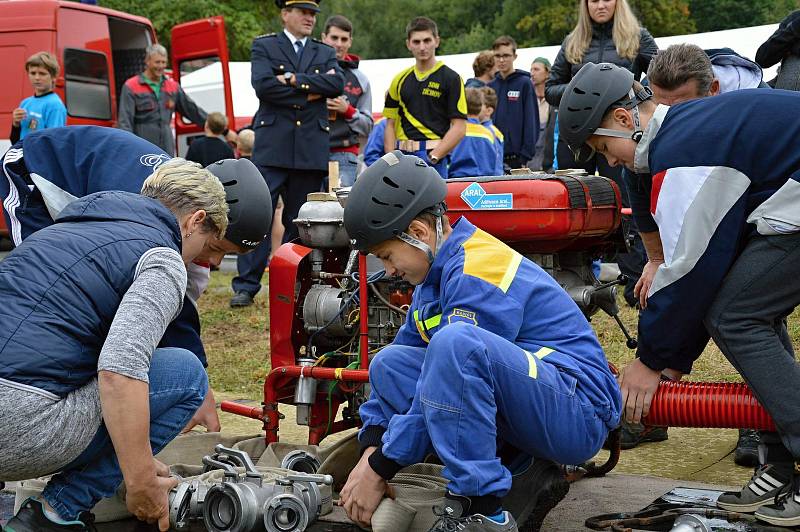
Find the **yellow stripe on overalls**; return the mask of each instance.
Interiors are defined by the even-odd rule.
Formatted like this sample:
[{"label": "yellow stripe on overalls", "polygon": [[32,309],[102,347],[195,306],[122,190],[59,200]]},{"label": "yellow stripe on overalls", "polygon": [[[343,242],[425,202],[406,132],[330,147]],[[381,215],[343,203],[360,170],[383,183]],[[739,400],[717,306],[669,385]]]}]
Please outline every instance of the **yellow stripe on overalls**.
[{"label": "yellow stripe on overalls", "polygon": [[522,262],[523,256],[484,231],[477,229],[462,245],[464,252],[464,273],[483,280],[497,287],[505,293],[510,287]]},{"label": "yellow stripe on overalls", "polygon": [[442,315],[440,314],[431,317],[423,321],[419,320],[419,310],[415,309],[413,315],[414,320],[419,333],[422,338],[428,344],[430,340],[425,331],[436,327],[440,324]]},{"label": "yellow stripe on overalls", "polygon": [[524,351],[528,359],[529,367],[529,376],[534,379],[536,379],[538,375],[537,363],[536,361],[537,359],[541,360],[546,356],[554,351],[552,348],[542,347],[537,351],[533,354],[524,349]]}]

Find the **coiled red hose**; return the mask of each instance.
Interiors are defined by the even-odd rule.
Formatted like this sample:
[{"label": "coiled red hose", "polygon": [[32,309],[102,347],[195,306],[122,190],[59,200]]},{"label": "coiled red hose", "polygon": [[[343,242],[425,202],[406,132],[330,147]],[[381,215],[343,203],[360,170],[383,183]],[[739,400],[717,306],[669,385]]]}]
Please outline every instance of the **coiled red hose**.
[{"label": "coiled red hose", "polygon": [[662,381],[651,404],[649,413],[644,422],[649,425],[655,425],[679,427],[730,428],[746,428],[762,430],[776,431],[774,422],[766,411],[759,403],[747,385],[743,383],[722,383]]}]

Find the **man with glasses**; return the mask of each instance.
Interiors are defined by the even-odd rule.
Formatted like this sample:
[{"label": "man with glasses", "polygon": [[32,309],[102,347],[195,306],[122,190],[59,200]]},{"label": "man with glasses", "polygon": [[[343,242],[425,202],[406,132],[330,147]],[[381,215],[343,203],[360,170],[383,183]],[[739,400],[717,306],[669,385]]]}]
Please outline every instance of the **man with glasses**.
[{"label": "man with glasses", "polygon": [[494,123],[504,135],[504,164],[508,170],[525,167],[528,161],[533,158],[538,135],[539,122],[538,109],[535,100],[530,74],[523,70],[514,70],[517,46],[515,40],[509,36],[501,36],[495,40],[492,46],[497,73],[489,85],[497,93],[498,103],[493,118]]}]

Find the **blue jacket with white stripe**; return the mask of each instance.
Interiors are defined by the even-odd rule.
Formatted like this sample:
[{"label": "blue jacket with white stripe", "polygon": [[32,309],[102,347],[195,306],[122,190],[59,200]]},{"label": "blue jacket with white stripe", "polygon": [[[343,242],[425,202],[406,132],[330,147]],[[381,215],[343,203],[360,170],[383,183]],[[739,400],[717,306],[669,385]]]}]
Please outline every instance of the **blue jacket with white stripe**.
[{"label": "blue jacket with white stripe", "polygon": [[640,315],[638,357],[651,369],[674,368],[688,373],[692,363],[702,352],[709,338],[703,320],[723,280],[749,238],[756,235],[779,235],[800,231],[800,132],[800,93],[765,89],[751,89],[687,102],[671,107],[659,106],[648,124],[636,151],[634,163],[636,173],[652,173],[651,212],[657,222],[666,262],[658,269],[648,296],[648,306]]}]

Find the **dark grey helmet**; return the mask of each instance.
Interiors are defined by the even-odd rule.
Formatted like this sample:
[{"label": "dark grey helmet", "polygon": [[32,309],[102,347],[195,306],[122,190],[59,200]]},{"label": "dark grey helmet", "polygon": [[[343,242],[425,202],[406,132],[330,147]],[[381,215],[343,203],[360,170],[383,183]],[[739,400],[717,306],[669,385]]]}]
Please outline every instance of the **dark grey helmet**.
[{"label": "dark grey helmet", "polygon": [[395,237],[406,230],[415,217],[425,210],[437,215],[442,215],[445,209],[444,202],[447,190],[446,184],[438,172],[417,156],[404,154],[398,150],[386,154],[370,166],[358,177],[348,196],[344,214],[344,222],[345,228],[356,249],[364,251],[377,244]]},{"label": "dark grey helmet", "polygon": [[270,191],[263,177],[255,165],[249,159],[223,159],[205,167],[220,180],[224,187],[228,206],[228,227],[225,234],[226,239],[246,249],[253,249],[270,234],[273,214]]},{"label": "dark grey helmet", "polygon": [[649,89],[643,91],[634,97],[630,97],[633,85],[634,77],[631,71],[609,63],[586,63],[567,86],[561,100],[558,111],[559,129],[559,136],[564,139],[576,155],[578,161],[585,160],[592,152],[585,144],[588,138],[593,135],[600,125],[607,110],[614,105],[630,109],[651,96]]}]

